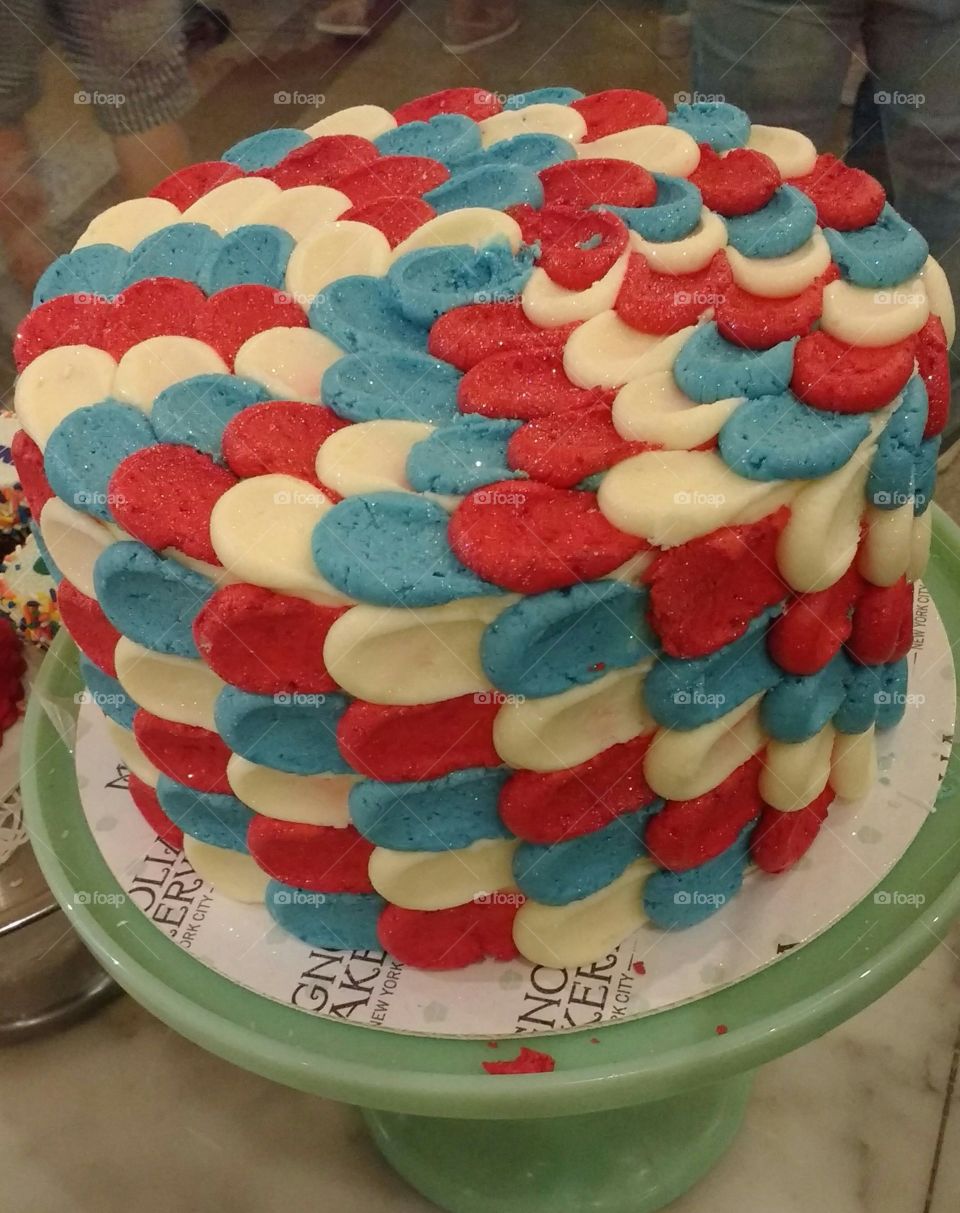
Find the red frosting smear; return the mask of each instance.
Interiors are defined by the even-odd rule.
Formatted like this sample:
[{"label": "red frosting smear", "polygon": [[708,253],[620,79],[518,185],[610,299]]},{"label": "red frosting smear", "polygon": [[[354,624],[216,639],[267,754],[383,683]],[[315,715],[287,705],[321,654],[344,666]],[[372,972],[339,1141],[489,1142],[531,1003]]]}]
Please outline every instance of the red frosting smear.
[{"label": "red frosting smear", "polygon": [[198,319],[196,337],[214,348],[232,370],[236,353],[248,339],[258,333],[276,327],[307,327],[307,317],[300,305],[288,295],[262,284],[238,284],[217,292],[206,301]]},{"label": "red frosting smear", "polygon": [[251,855],[259,866],[271,877],[285,884],[309,891],[336,893],[368,893],[374,891],[367,874],[368,859],[375,848],[353,826],[333,827],[279,820],[257,814],[249,825],[247,843]]},{"label": "red frosting smear", "polygon": [[495,693],[479,693],[422,705],[386,706],[355,699],[337,723],[337,740],[340,753],[353,769],[371,778],[388,782],[436,779],[458,769],[499,766],[502,762],[493,745],[493,724],[501,705]]},{"label": "red frosting smear", "polygon": [[919,372],[924,381],[928,396],[928,415],[923,437],[929,438],[942,432],[948,420],[951,394],[950,383],[949,351],[943,324],[938,316],[932,314],[917,335],[916,357]]},{"label": "red frosting smear", "polygon": [[773,621],[767,633],[768,652],[775,662],[789,674],[808,675],[818,672],[835,656],[851,634],[851,613],[865,583],[852,565],[834,585],[824,590],[797,596],[790,601],[782,614]]},{"label": "red frosting smear", "polygon": [[157,836],[173,850],[181,850],[183,846],[183,831],[168,818],[160,804],[155,790],[131,772],[128,777],[128,786],[132,799],[144,819]]},{"label": "red frosting smear", "polygon": [[443,90],[414,99],[402,105],[393,112],[398,125],[416,121],[427,121],[438,114],[462,114],[478,122],[502,111],[502,103],[497,95],[485,90],[469,87],[460,87]]},{"label": "red frosting smear", "polygon": [[849,167],[832,154],[825,153],[817,156],[814,169],[806,176],[788,179],[788,183],[805,193],[815,205],[820,226],[844,230],[853,230],[876,223],[886,200],[885,191],[878,181],[863,170]]},{"label": "red frosting smear", "polygon": [[721,156],[709,144],[700,143],[700,162],[688,179],[700,190],[705,206],[722,215],[730,217],[745,215],[760,209],[770,201],[781,182],[780,172],[773,161],[763,153],[747,148],[736,148]]},{"label": "red frosting smear", "polygon": [[149,761],[168,777],[198,792],[233,794],[227,776],[227,763],[231,752],[218,734],[202,728],[164,720],[140,708],[134,715],[133,730],[136,741]]},{"label": "red frosting smear", "polygon": [[349,424],[324,406],[292,401],[265,401],[244,409],[233,417],[226,427],[222,439],[223,455],[231,470],[239,477],[245,478],[273,473],[289,474],[317,485],[316,460],[319,449],[331,434]]},{"label": "red frosting smear", "polygon": [[543,188],[545,206],[561,205],[583,210],[600,203],[623,206],[640,207],[652,205],[656,198],[656,182],[648,171],[629,161],[599,157],[565,161],[541,171],[539,175]]},{"label": "red frosting smear", "polygon": [[506,826],[518,837],[534,843],[555,843],[597,831],[619,816],[636,811],[656,799],[643,776],[643,762],[652,737],[652,732],[608,748],[585,762],[564,770],[549,772],[518,771],[507,780],[500,794],[499,813]]},{"label": "red frosting smear", "polygon": [[550,328],[540,328],[527,318],[519,301],[467,304],[440,315],[429,332],[428,349],[431,354],[464,371],[469,370],[485,359],[495,354],[521,350],[551,350],[561,353],[568,337],[577,325],[571,324]]},{"label": "red frosting smear", "polygon": [[533,479],[561,488],[571,488],[593,473],[606,470],[629,456],[652,448],[649,444],[625,441],[618,434],[612,422],[609,404],[599,402],[582,408],[547,415],[525,423],[512,436],[506,449],[510,468],[524,472]]},{"label": "red frosting smear", "polygon": [[103,672],[116,679],[115,648],[122,635],[109,621],[96,601],[86,596],[65,578],[57,587],[57,602],[62,622],[74,641],[87,658]]},{"label": "red frosting smear", "polygon": [[914,336],[885,347],[862,347],[849,345],[819,330],[800,339],[795,348],[791,389],[804,403],[828,411],[849,412],[871,411],[885,406],[903,389],[912,372],[917,343]]},{"label": "red frosting smear", "polygon": [[23,490],[33,517],[39,521],[44,506],[55,494],[46,477],[43,452],[24,430],[18,430],[14,435],[11,445],[11,452],[19,481]]},{"label": "red frosting smear", "polygon": [[750,840],[750,856],[760,869],[771,874],[782,873],[794,865],[810,848],[827,816],[834,794],[829,785],[816,799],[800,810],[787,812],[778,811],[768,806],[764,810]]},{"label": "red frosting smear", "polygon": [[273,181],[283,189],[312,184],[334,186],[344,177],[364,168],[381,155],[372,141],[355,135],[318,136],[290,152],[276,165],[253,174]]},{"label": "red frosting smear", "polygon": [[393,199],[399,196],[418,197],[446,181],[450,175],[449,170],[439,162],[425,157],[395,155],[383,157],[365,167],[349,174],[337,182],[336,187],[349,198],[355,208],[367,207],[386,199]]},{"label": "red frosting smear", "polygon": [[707,308],[714,307],[724,298],[732,280],[731,270],[724,252],[720,249],[702,270],[682,275],[663,274],[652,269],[640,253],[630,253],[626,274],[615,303],[615,309],[621,320],[640,332],[658,335],[668,335],[694,324]]},{"label": "red frosting smear", "polygon": [[13,346],[13,355],[17,371],[22,372],[36,357],[50,349],[66,345],[88,345],[98,348],[106,348],[103,343],[103,330],[112,311],[111,302],[97,296],[70,294],[51,299],[34,308],[22,321],[18,327]]},{"label": "red frosting smear", "polygon": [[485,1061],[481,1063],[484,1070],[490,1075],[513,1075],[547,1073],[553,1072],[556,1063],[554,1057],[549,1054],[523,1046],[516,1058],[508,1061]]},{"label": "red frosting smear", "polygon": [[562,351],[541,351],[509,350],[489,357],[477,364],[461,379],[458,389],[458,406],[461,412],[479,414],[490,417],[528,420],[571,409],[581,410],[599,402],[612,403],[614,392],[596,388],[581,388],[571,382],[564,371]]},{"label": "red frosting smear", "polygon": [[789,508],[783,507],[757,523],[726,526],[658,554],[645,576],[650,585],[650,620],[667,654],[686,659],[707,655],[743,635],[750,621],[767,608],[784,599],[790,592],[777,571],[776,546],[789,517]]},{"label": "red frosting smear", "polygon": [[418,196],[386,196],[366,205],[354,206],[338,218],[365,223],[380,230],[386,237],[392,249],[436,215],[435,210]]},{"label": "red frosting smear", "polygon": [[206,297],[197,285],[176,278],[158,277],[137,282],[124,289],[116,298],[104,325],[103,347],[119,360],[125,352],[140,342],[162,335],[194,336],[206,303]]},{"label": "red frosting smear", "polygon": [[389,904],[378,919],[378,936],[383,947],[399,962],[428,970],[448,970],[462,968],[489,958],[504,961],[515,959],[518,955],[512,934],[513,921],[524,897],[513,892],[436,911],[416,911]]},{"label": "red frosting smear", "polygon": [[629,233],[622,221],[610,211],[580,211],[567,207],[545,207],[541,212],[540,234],[541,250],[537,263],[555,283],[569,290],[583,290],[604,276],[618,260],[627,246]]},{"label": "red frosting smear", "polygon": [[236,478],[207,455],[189,446],[160,443],[136,452],[122,460],[109,480],[108,495],[111,511],[118,524],[132,536],[155,550],[172,547],[189,556],[215,564],[219,562],[210,540],[210,515],[218,499],[237,482]]},{"label": "red frosting smear", "polygon": [[587,126],[587,132],[582,142],[590,142],[606,135],[648,125],[664,125],[667,119],[667,109],[660,99],[647,92],[631,89],[609,89],[586,96],[571,103],[571,107],[582,116]]},{"label": "red frosting smear", "polygon": [[449,521],[448,536],[452,550],[464,565],[492,584],[520,593],[539,593],[606,576],[646,546],[643,540],[629,536],[612,526],[598,509],[596,494],[584,491],[559,489],[542,483],[507,480],[475,490],[465,497]]},{"label": "red frosting smear", "polygon": [[641,961],[636,961],[632,966],[633,971],[638,975],[642,976],[646,974],[646,968],[645,963]]},{"label": "red frosting smear", "polygon": [[644,839],[648,850],[655,861],[669,871],[682,871],[696,867],[720,855],[732,845],[746,825],[761,814],[764,807],[758,787],[761,764],[760,757],[753,757],[738,768],[712,790],[696,798],[680,801],[668,801],[664,808],[649,820]]},{"label": "red frosting smear", "polygon": [[827,271],[796,296],[782,298],[769,298],[752,295],[731,281],[716,304],[715,319],[719,332],[726,340],[749,349],[767,349],[781,342],[809,333],[821,314],[824,286],[838,278],[840,272],[832,263]]},{"label": "red frosting smear", "polygon": [[323,646],[329,627],[349,608],[317,605],[301,598],[278,594],[257,586],[238,583],[222,587],[206,602],[194,621],[193,636],[202,659],[224,681],[251,693],[272,694],[287,692],[313,693],[334,690],[338,686],[327,671],[323,659]]},{"label": "red frosting smear", "polygon": [[854,609],[850,634],[847,644],[848,651],[855,660],[865,665],[882,664],[899,660],[909,652],[913,639],[913,585],[901,577],[895,584],[885,587],[865,584]]},{"label": "red frosting smear", "polygon": [[182,211],[218,186],[239,178],[245,175],[238,167],[230,163],[222,161],[208,161],[198,163],[179,170],[166,178],[150,191],[150,196],[166,199]]}]

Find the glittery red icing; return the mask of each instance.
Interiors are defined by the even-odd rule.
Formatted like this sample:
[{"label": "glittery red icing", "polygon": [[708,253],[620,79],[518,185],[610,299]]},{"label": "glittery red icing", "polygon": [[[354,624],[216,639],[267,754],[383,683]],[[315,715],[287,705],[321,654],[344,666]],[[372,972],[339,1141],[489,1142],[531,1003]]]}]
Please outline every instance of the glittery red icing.
[{"label": "glittery red icing", "polygon": [[526,1047],[522,1047],[517,1057],[509,1061],[486,1061],[481,1063],[484,1070],[490,1075],[513,1075],[547,1073],[552,1072],[555,1068],[555,1060],[552,1055]]},{"label": "glittery red icing", "polygon": [[368,893],[373,891],[367,873],[368,860],[374,848],[353,826],[331,827],[279,820],[256,814],[249,826],[247,840],[249,851],[259,866],[273,878],[285,884],[309,891],[337,893]]},{"label": "glittery red icing", "polygon": [[134,715],[133,730],[136,741],[150,762],[168,777],[199,792],[233,793],[226,774],[227,762],[231,753],[219,735],[203,728],[182,724],[161,719],[140,708]]},{"label": "glittery red icing", "polygon": [[794,865],[809,849],[819,832],[834,798],[833,790],[828,786],[814,801],[798,811],[782,812],[766,806],[750,839],[750,857],[761,870],[773,874],[784,872]]},{"label": "glittery red icing", "polygon": [[144,819],[157,836],[173,850],[181,850],[183,846],[183,831],[168,818],[160,804],[155,790],[130,771],[128,778],[128,787],[134,803]]},{"label": "glittery red icing", "polygon": [[644,257],[637,253],[630,253],[626,273],[615,303],[615,309],[620,319],[637,331],[655,335],[668,335],[694,324],[707,307],[715,306],[724,296],[732,280],[731,270],[724,251],[719,250],[702,270],[682,275],[663,274],[652,269]]},{"label": "glittery red icing", "polygon": [[62,622],[79,648],[90,661],[109,676],[116,678],[115,648],[122,635],[109,621],[97,602],[83,594],[69,580],[63,579],[57,589],[57,602]]},{"label": "glittery red icing", "polygon": [[450,175],[449,170],[437,161],[422,156],[385,156],[375,162],[357,170],[337,181],[336,188],[346,195],[356,208],[369,206],[384,199],[392,199],[403,195],[418,197],[446,181]]},{"label": "glittery red icing", "polygon": [[773,621],[767,635],[768,651],[777,664],[788,673],[796,675],[810,675],[823,668],[838,652],[851,633],[851,613],[865,583],[852,565],[834,585],[824,590],[795,596],[788,603],[783,613]]},{"label": "glittery red icing", "polygon": [[582,210],[598,204],[640,207],[652,205],[656,197],[656,184],[651,174],[639,166],[623,160],[598,157],[564,161],[541,171],[539,175],[543,186],[545,206],[562,205]]},{"label": "glittery red icing", "polygon": [[260,332],[276,327],[307,327],[308,320],[301,306],[290,297],[266,285],[250,283],[231,286],[211,296],[199,316],[195,336],[214,348],[232,370],[235,354],[249,338]]},{"label": "glittery red icing", "polygon": [[470,86],[443,90],[414,99],[398,107],[393,113],[398,124],[427,120],[439,114],[461,114],[479,122],[502,111],[502,102],[496,94]]},{"label": "glittery red icing", "polygon": [[816,206],[819,225],[840,230],[853,230],[876,223],[886,200],[884,189],[877,180],[862,170],[848,166],[831,153],[817,155],[814,169],[806,176],[788,179],[788,183],[805,193]]},{"label": "glittery red icing", "polygon": [[238,167],[230,163],[222,161],[208,161],[195,164],[175,172],[163,180],[150,191],[150,196],[165,199],[182,211],[218,186],[239,178],[244,175]]},{"label": "glittery red icing", "polygon": [[646,125],[664,125],[667,119],[667,109],[658,97],[643,91],[631,89],[610,89],[595,93],[574,101],[571,106],[584,118],[588,130],[582,142],[589,142],[610,134]]},{"label": "glittery red icing", "polygon": [[490,356],[511,351],[551,350],[561,354],[567,339],[577,325],[569,324],[543,330],[527,318],[518,301],[469,304],[451,310],[438,318],[430,329],[428,347],[429,353],[466,372]]},{"label": "glittery red icing", "polygon": [[316,475],[316,457],[321,445],[333,433],[349,424],[324,406],[291,401],[268,401],[245,408],[229,422],[222,437],[222,450],[227,464],[238,477],[245,478],[272,473],[288,474],[319,485]]},{"label": "glittery red icing", "polygon": [[566,410],[581,410],[598,401],[611,403],[615,393],[597,388],[582,389],[571,382],[564,371],[562,352],[511,350],[489,356],[466,373],[460,382],[458,392],[458,406],[461,412],[487,416],[527,420]]},{"label": "glittery red icing", "polygon": [[385,950],[402,963],[429,970],[446,970],[465,967],[489,958],[504,961],[515,959],[518,955],[512,936],[513,920],[524,898],[513,893],[509,899],[472,902],[436,911],[416,911],[389,904],[381,914],[378,923],[378,936]]},{"label": "glittery red icing", "polygon": [[780,174],[774,162],[764,154],[748,148],[736,148],[720,156],[709,144],[701,143],[700,148],[700,162],[688,179],[699,189],[706,207],[721,215],[731,217],[749,214],[762,208],[770,201],[781,182]]},{"label": "glittery red icing", "polygon": [[885,347],[853,346],[840,341],[821,329],[800,339],[795,348],[791,389],[802,400],[811,406],[829,411],[846,412],[871,411],[885,406],[903,389],[912,372],[917,343],[915,336]]}]

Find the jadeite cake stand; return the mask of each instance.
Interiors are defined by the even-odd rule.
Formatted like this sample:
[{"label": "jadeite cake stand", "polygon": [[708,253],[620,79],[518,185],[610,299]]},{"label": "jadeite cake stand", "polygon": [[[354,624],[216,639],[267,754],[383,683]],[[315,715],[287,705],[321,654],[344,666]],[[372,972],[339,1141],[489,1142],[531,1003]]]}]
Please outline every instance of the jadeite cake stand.
[{"label": "jadeite cake stand", "polygon": [[[960,909],[960,765],[954,753],[934,811],[885,882],[888,888],[922,895],[877,908],[870,895],[816,939],[745,979],[692,1001],[630,1021],[525,1041],[555,1057],[552,1074],[488,1076],[480,1063],[512,1055],[525,1038],[511,1038],[494,1054],[484,1041],[403,1035],[308,1015],[236,985],[182,951],[126,900],[95,844],[82,812],[70,750],[40,705],[44,695],[64,702],[80,687],[71,644],[63,633],[41,673],[27,716],[23,754],[23,796],[27,819],[44,875],[83,939],[120,984],[158,1018],[208,1050],[282,1084],[359,1106],[382,1153],[399,1173],[431,1200],[453,1213],[653,1213],[701,1178],[730,1145],[741,1123],[754,1071],[760,1065],[806,1043],[853,1015],[897,983],[935,947]],[[927,582],[950,637],[960,637],[960,530],[937,512]],[[76,904],[77,890],[113,894]]]}]

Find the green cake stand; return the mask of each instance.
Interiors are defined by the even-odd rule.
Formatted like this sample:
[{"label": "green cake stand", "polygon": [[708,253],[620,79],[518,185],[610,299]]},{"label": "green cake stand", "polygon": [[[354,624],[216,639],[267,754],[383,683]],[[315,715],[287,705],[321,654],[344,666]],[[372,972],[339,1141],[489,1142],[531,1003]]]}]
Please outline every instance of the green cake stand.
[{"label": "green cake stand", "polygon": [[[960,910],[960,791],[957,760],[950,763],[934,812],[884,883],[920,896],[877,909],[869,896],[813,941],[737,983],[645,1018],[526,1041],[556,1059],[553,1073],[488,1077],[481,1062],[512,1055],[524,1038],[513,1038],[493,1054],[482,1040],[410,1036],[314,1017],[240,987],[204,966],[163,935],[123,894],[97,848],[82,812],[70,750],[39,704],[43,695],[68,701],[79,685],[71,643],[62,634],[43,668],[27,717],[23,754],[23,796],[29,829],[45,876],[82,938],[118,982],[162,1021],[211,1052],[287,1086],[358,1105],[383,1156],[420,1192],[450,1213],[646,1213],[666,1206],[705,1174],[731,1144],[741,1123],[754,1070],[840,1024],[892,987],[934,949]],[[938,512],[927,582],[950,636],[960,636],[960,531]],[[76,899],[78,890],[107,896]]]}]

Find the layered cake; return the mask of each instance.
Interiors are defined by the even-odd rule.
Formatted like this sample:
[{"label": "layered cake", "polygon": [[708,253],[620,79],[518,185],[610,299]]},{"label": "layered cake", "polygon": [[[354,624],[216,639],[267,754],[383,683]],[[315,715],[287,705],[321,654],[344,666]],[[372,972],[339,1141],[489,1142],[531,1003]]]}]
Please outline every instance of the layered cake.
[{"label": "layered cake", "polygon": [[905,712],[914,584],[927,558],[938,437],[946,421],[953,311],[943,272],[876,182],[786,129],[756,126],[731,103],[665,105],[643,91],[549,88],[510,97],[456,88],[388,110],[365,104],[326,117],[309,129],[270,129],[167,179],[149,196],[108,209],[44,275],[16,341],[16,461],[90,696],[108,716],[138,810],[221,894],[264,904],[281,927],[318,948],[383,949],[410,966],[453,969],[489,957],[571,967],[603,956],[644,924],[685,929],[723,907],[744,882],[785,874],[812,846],[841,845],[823,824],[871,788],[877,731],[894,727]]}]

